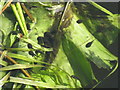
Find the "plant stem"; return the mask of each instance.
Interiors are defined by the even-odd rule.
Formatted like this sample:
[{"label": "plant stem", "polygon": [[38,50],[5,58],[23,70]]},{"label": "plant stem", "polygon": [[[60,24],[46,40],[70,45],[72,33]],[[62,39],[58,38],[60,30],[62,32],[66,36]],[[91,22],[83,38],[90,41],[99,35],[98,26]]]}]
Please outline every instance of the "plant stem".
[{"label": "plant stem", "polygon": [[25,3],[21,3],[21,5],[24,10],[29,17],[32,21],[33,23],[34,21],[34,19],[24,4]]},{"label": "plant stem", "polygon": [[25,34],[24,28],[22,24],[21,20],[16,7],[14,4],[11,4],[11,6],[16,17],[20,25],[21,29],[22,29],[24,34]]},{"label": "plant stem", "polygon": [[102,11],[111,16],[114,16],[114,14],[110,12],[110,11],[96,3],[91,0],[88,0],[90,4]]},{"label": "plant stem", "polygon": [[[24,17],[22,11],[21,7],[19,3],[17,3],[16,6],[13,4],[11,4],[11,6],[16,17],[19,23],[24,35],[27,36],[28,34],[27,27],[26,26]],[[18,9],[18,10],[17,11],[17,9]]]},{"label": "plant stem", "polygon": [[2,11],[0,11],[0,16],[2,13],[3,12],[4,12],[9,5],[10,5],[13,0],[10,0],[2,9]]}]

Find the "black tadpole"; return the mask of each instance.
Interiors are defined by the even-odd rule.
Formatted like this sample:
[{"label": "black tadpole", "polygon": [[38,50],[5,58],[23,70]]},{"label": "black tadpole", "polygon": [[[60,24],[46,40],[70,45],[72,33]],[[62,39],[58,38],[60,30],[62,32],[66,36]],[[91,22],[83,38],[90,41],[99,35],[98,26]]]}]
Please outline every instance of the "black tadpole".
[{"label": "black tadpole", "polygon": [[89,48],[92,44],[94,40],[86,44],[86,48]]},{"label": "black tadpole", "polygon": [[83,22],[82,20],[77,20],[76,22],[79,24]]},{"label": "black tadpole", "polygon": [[32,49],[32,44],[28,43],[27,45],[29,49]]},{"label": "black tadpole", "polygon": [[41,36],[37,37],[38,44],[40,44],[40,46],[43,42],[43,37],[39,37]]},{"label": "black tadpole", "polygon": [[30,25],[27,23],[26,25],[28,30],[32,30],[30,28]]}]

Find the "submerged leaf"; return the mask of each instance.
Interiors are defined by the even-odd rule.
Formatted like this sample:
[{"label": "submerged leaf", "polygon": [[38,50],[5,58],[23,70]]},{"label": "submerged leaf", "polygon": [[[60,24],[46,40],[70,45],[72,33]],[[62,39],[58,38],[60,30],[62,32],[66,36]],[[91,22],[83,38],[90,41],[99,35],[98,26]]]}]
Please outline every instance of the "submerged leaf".
[{"label": "submerged leaf", "polygon": [[[79,24],[75,22],[79,19],[77,15],[75,14],[72,15],[74,16],[71,22],[71,25],[69,27],[65,28],[64,27],[64,31],[66,31],[65,35],[79,48],[81,48],[84,53],[86,53],[86,57],[87,57],[99,67],[102,67],[108,69],[110,69],[114,66],[110,64],[110,60],[111,61],[117,60],[117,57],[110,53],[97,39],[91,34],[83,23]],[[93,44],[88,48],[86,48],[86,44],[92,41],[94,40],[95,41],[91,43]]]},{"label": "submerged leaf", "polygon": [[62,42],[62,44],[64,52],[66,55],[70,63],[71,67],[72,67],[75,74],[75,76],[77,76],[80,80],[81,84],[84,86],[91,84],[93,84],[93,80],[96,80],[91,67],[90,64],[86,59],[84,55],[76,45],[71,41],[65,38],[64,38]]}]

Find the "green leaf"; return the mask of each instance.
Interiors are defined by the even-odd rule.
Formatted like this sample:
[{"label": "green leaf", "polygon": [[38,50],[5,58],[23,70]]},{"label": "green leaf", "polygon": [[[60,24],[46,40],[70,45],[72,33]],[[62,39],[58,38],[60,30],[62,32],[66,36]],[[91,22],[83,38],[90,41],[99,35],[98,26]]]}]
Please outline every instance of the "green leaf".
[{"label": "green leaf", "polygon": [[2,87],[6,82],[10,76],[10,72],[6,74],[0,81],[0,88],[2,88]]},{"label": "green leaf", "polygon": [[120,27],[119,27],[120,19],[120,15],[119,14],[115,14],[112,16],[108,16],[108,19],[112,21],[112,24],[118,28],[119,28],[119,32],[120,32]]},{"label": "green leaf", "polygon": [[25,19],[23,13],[21,6],[19,2],[17,2],[16,5],[19,15],[20,18],[23,26],[24,27],[23,31],[24,35],[28,36],[26,35],[28,35],[28,31],[26,25]]},{"label": "green leaf", "polygon": [[16,17],[18,21],[23,32],[26,37],[28,34],[27,28],[25,22],[24,17],[22,11],[22,9],[19,2],[16,4],[16,6],[13,4],[11,4],[11,6]]},{"label": "green leaf", "polygon": [[49,32],[53,24],[54,24],[55,18],[52,13],[53,10],[48,10],[47,7],[45,7],[41,5],[38,3],[32,2],[34,3],[27,4],[26,2],[26,6],[31,7],[32,7],[33,5],[37,7],[35,8],[33,8],[29,9],[30,12],[35,20],[35,21],[36,22],[32,23],[28,20],[27,20],[30,26],[31,32],[29,34],[29,38],[35,41],[37,40],[35,39],[39,36],[44,36],[44,32],[48,31]]},{"label": "green leaf", "polygon": [[4,70],[2,71],[7,70],[22,69],[26,68],[39,67],[44,67],[41,65],[33,65],[27,64],[29,65],[25,64],[14,64],[16,65],[12,65],[6,66],[2,68],[0,68],[0,70]]},{"label": "green leaf", "polygon": [[52,84],[39,81],[35,81],[27,79],[19,78],[14,77],[10,77],[10,82],[12,82],[24,84],[36,86],[39,86],[45,88],[57,88],[55,87],[60,88],[67,88],[67,86],[60,85],[56,85]]},{"label": "green leaf", "polygon": [[[86,57],[87,57],[93,62],[100,68],[102,67],[108,69],[112,69],[113,65],[111,65],[110,61],[118,60],[117,59],[117,57],[110,53],[96,38],[91,34],[83,23],[79,24],[75,22],[80,19],[76,16],[78,15],[73,14],[74,17],[73,18],[71,22],[71,25],[69,27],[65,28],[64,27],[64,31],[66,31],[65,35],[79,48],[85,53],[86,53]],[[92,45],[91,46],[87,48],[86,45],[87,44],[90,42],[93,41]]]},{"label": "green leaf", "polygon": [[38,61],[32,58],[30,58],[26,56],[20,54],[8,53],[7,54],[7,55],[13,58],[17,58],[17,59],[26,61],[31,62],[41,62],[39,61]]},{"label": "green leaf", "polygon": [[71,41],[65,38],[62,40],[62,44],[64,52],[65,53],[67,57],[74,72],[76,77],[78,77],[83,87],[84,86],[94,83],[93,82],[93,80],[96,80],[94,74],[93,76],[93,72],[89,62],[87,61],[84,55],[76,45]]},{"label": "green leaf", "polygon": [[4,61],[0,59],[0,65],[7,66],[7,63]]},{"label": "green leaf", "polygon": [[31,43],[34,47],[43,51],[52,51],[52,48],[46,48],[42,47],[38,44],[32,40],[30,39],[22,39],[24,42]]},{"label": "green leaf", "polygon": [[9,19],[2,15],[0,15],[0,44],[1,42],[4,46],[8,46],[10,45],[6,43],[11,42],[8,40],[6,39],[10,36],[9,35],[13,28],[13,24],[12,21],[9,20]]},{"label": "green leaf", "polygon": [[[62,72],[66,72],[66,73],[58,72],[58,73],[62,79],[63,82],[71,86],[69,87],[71,88],[81,88],[82,87],[81,84],[78,79],[70,77],[73,75],[75,75],[73,70],[70,64],[68,59],[67,58],[67,57],[64,52],[62,48],[62,46],[61,44],[57,55],[55,59],[52,64],[53,65],[54,65],[62,69],[64,71]],[[52,66],[49,68],[54,68]]]}]

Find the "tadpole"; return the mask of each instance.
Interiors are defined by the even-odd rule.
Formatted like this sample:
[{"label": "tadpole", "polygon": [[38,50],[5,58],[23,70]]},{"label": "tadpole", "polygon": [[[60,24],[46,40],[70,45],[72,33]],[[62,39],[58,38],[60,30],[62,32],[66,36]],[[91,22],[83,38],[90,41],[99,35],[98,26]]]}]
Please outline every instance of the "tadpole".
[{"label": "tadpole", "polygon": [[86,45],[86,48],[89,48],[92,44],[94,40],[90,42],[89,41]]}]

